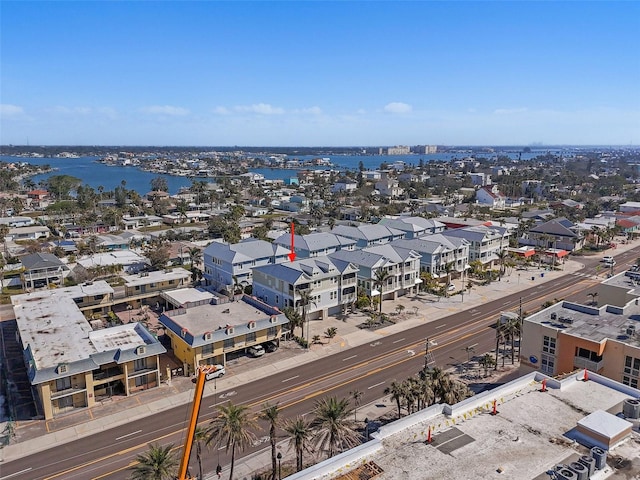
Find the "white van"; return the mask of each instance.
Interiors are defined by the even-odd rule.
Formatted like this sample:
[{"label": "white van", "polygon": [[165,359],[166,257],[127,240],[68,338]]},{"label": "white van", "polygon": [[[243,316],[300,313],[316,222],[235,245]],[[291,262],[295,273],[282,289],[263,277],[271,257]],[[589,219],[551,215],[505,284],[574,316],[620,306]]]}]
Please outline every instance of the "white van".
[{"label": "white van", "polygon": [[205,374],[205,378],[207,381],[215,379],[224,376],[226,372],[225,368],[223,365],[217,364],[219,365],[214,365],[215,368],[216,369]]}]

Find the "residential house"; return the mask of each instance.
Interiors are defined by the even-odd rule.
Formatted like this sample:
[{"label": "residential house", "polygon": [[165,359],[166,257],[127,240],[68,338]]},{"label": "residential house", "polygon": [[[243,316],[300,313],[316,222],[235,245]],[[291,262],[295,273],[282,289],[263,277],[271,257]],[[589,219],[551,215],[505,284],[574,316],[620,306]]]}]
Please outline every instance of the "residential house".
[{"label": "residential house", "polygon": [[492,185],[491,174],[483,173],[475,173],[467,173],[471,180],[472,185],[481,187],[488,186]]},{"label": "residential house", "polygon": [[377,272],[388,271],[388,276],[381,287],[383,299],[394,299],[402,295],[413,292],[417,292],[417,288],[420,282],[420,254],[410,249],[389,245],[381,245],[351,252],[345,251],[339,251],[329,256],[332,261],[340,260],[354,264],[359,268],[358,275],[358,287],[362,287],[368,296],[373,297],[381,294],[380,287],[377,283]]},{"label": "residential house", "polygon": [[391,245],[413,250],[421,255],[420,264],[420,271],[428,273],[435,277],[445,277],[451,272],[461,273],[468,269],[469,265],[469,247],[470,243],[466,238],[450,237],[441,234],[435,234],[412,239],[398,240],[393,242]]},{"label": "residential house", "polygon": [[34,225],[35,223],[34,219],[30,217],[18,216],[14,216],[12,217],[4,217],[0,218],[0,225],[6,225],[13,228],[20,227],[25,227]]},{"label": "residential house", "polygon": [[391,217],[387,216],[382,218],[378,223],[378,225],[382,225],[396,229],[405,232],[405,238],[410,239],[417,238],[426,235],[443,232],[446,229],[444,224],[436,220],[413,216],[399,216]]},{"label": "residential house", "polygon": [[479,225],[481,226],[459,228],[445,231],[442,235],[451,238],[463,238],[469,242],[469,263],[478,260],[487,268],[492,268],[497,260],[500,258],[500,254],[505,248],[509,246],[509,230],[503,227]]},{"label": "residential house", "polygon": [[22,267],[24,268],[23,275],[23,288],[27,289],[44,287],[53,284],[61,285],[66,277],[69,273],[69,268],[59,258],[52,254],[48,253],[33,253],[25,256],[21,258]]},{"label": "residential house", "polygon": [[280,245],[285,248],[291,249],[292,245],[297,259],[318,257],[327,255],[339,250],[355,250],[357,242],[355,240],[332,233],[314,233],[305,235],[294,235],[293,244],[290,234],[284,234],[274,240],[273,244]]},{"label": "residential house", "polygon": [[395,240],[401,239],[406,237],[406,232],[394,228],[379,224],[375,225],[368,224],[364,224],[359,226],[354,226],[340,225],[336,226],[332,229],[331,233],[344,237],[352,239],[357,242],[356,247],[363,248],[379,245],[387,244]]},{"label": "residential house", "polygon": [[85,284],[83,292],[58,289],[13,296],[12,301],[30,383],[38,392],[35,397],[40,403],[39,408],[44,418],[49,420],[76,409],[98,407],[101,401],[114,396],[128,396],[138,391],[158,387],[160,383],[159,355],[167,351],[142,324],[136,323],[95,330],[77,306],[98,291],[101,298],[104,294],[104,286],[97,282],[93,286]]},{"label": "residential house", "polygon": [[485,185],[476,190],[475,198],[477,204],[485,206],[489,206],[490,208],[501,209],[505,208],[506,197],[500,192],[497,185]]},{"label": "residential house", "polygon": [[570,252],[583,248],[584,238],[575,224],[563,217],[562,217],[531,227],[518,241],[520,245],[528,245],[543,249],[545,250],[551,248],[564,250]]},{"label": "residential house", "polygon": [[50,234],[51,234],[50,230],[47,226],[39,225],[31,225],[33,226],[15,227],[8,230],[7,238],[13,241],[24,240],[36,240],[42,238],[49,238]]},{"label": "residential house", "polygon": [[203,252],[204,266],[204,277],[206,285],[217,291],[233,291],[235,284],[246,286],[252,284],[252,268],[258,266],[278,263],[289,261],[288,256],[290,249],[270,242],[253,238],[249,238],[235,244],[229,244],[225,242],[213,241]]},{"label": "residential house", "polygon": [[115,250],[110,252],[96,253],[86,257],[77,259],[77,264],[87,270],[95,269],[101,267],[116,267],[129,273],[136,273],[149,266],[148,260],[144,257],[131,250]]},{"label": "residential house", "polygon": [[45,208],[51,204],[52,200],[50,195],[48,191],[40,189],[38,189],[27,192],[27,205],[34,209],[41,210]]},{"label": "residential house", "polygon": [[159,321],[165,328],[166,334],[170,340],[173,353],[185,366],[186,375],[193,374],[201,365],[225,365],[230,357],[235,358],[251,346],[270,341],[278,342],[287,331],[288,320],[284,314],[256,299],[245,295],[242,300],[221,305],[199,305],[167,311],[160,316]]},{"label": "residential house", "polygon": [[286,307],[302,308],[300,291],[309,291],[312,298],[312,302],[305,306],[309,319],[323,318],[340,312],[344,306],[355,302],[357,293],[357,277],[358,267],[349,261],[333,260],[329,257],[323,256],[296,261],[258,267],[253,269],[253,294],[259,299],[270,305],[282,309]]},{"label": "residential house", "polygon": [[399,182],[394,178],[386,177],[375,183],[375,189],[379,192],[381,196],[388,197],[393,199],[398,198],[404,194],[404,189],[399,186]]},{"label": "residential house", "polygon": [[357,189],[358,185],[355,181],[348,179],[342,179],[334,183],[331,187],[331,192],[334,193],[343,192],[348,193],[353,192]]},{"label": "residential house", "polygon": [[143,216],[131,216],[122,218],[121,223],[125,230],[130,230],[148,227],[162,226],[162,217],[154,215],[145,215]]}]

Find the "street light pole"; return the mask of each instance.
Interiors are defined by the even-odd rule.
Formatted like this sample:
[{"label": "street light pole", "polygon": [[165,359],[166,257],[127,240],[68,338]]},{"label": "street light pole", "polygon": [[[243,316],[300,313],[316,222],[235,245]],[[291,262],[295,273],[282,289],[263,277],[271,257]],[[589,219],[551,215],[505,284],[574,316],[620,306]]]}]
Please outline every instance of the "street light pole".
[{"label": "street light pole", "polygon": [[282,456],[281,452],[278,452],[277,456],[278,464],[278,480],[280,480],[282,479],[281,468],[281,464]]}]

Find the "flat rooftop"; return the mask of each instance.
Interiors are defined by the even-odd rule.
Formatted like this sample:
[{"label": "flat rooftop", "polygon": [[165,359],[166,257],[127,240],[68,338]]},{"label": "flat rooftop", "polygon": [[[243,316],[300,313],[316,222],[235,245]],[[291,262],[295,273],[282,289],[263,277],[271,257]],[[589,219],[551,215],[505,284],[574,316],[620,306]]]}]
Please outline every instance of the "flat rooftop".
[{"label": "flat rooftop", "polygon": [[171,315],[171,312],[166,312],[175,322],[195,336],[199,336],[216,329],[220,327],[224,328],[228,325],[236,325],[247,324],[251,321],[259,321],[269,317],[268,314],[250,305],[243,301],[237,301],[219,305],[205,305],[197,306],[186,309],[186,313],[179,315]]},{"label": "flat rooftop", "polygon": [[122,276],[126,286],[128,287],[132,287],[140,285],[146,285],[150,283],[161,282],[167,282],[171,280],[182,280],[190,278],[191,273],[185,269],[178,267],[177,268],[148,272],[142,272],[138,274]]},{"label": "flat rooftop", "polygon": [[100,266],[121,265],[125,266],[139,264],[148,263],[145,257],[141,256],[130,250],[115,250],[111,252],[93,254],[87,258],[82,258],[77,260],[77,263],[88,269],[91,268]]},{"label": "flat rooftop", "polygon": [[140,328],[138,323],[131,323],[89,332],[89,338],[98,353],[120,349],[122,350],[131,349],[141,345],[145,345],[152,342],[150,335],[144,329]]},{"label": "flat rooftop", "polygon": [[81,298],[91,296],[110,294],[114,293],[113,288],[105,281],[99,281],[89,282],[73,286],[57,288],[49,290],[45,290],[12,296],[11,299],[13,305],[21,304],[27,302],[33,302],[35,298],[44,301],[50,300],[55,302],[57,298],[63,296],[71,298]]},{"label": "flat rooftop", "polygon": [[[434,406],[385,426],[373,434],[374,440],[292,476],[294,480],[316,479],[358,478],[345,475],[366,462],[372,462],[378,471],[382,470],[375,480],[474,479],[551,479],[546,472],[563,463],[571,463],[580,455],[589,455],[589,448],[573,441],[572,432],[580,421],[593,412],[604,409],[616,414],[621,413],[623,400],[640,395],[639,391],[598,376],[601,380],[582,382],[575,374],[559,383],[549,378],[546,393],[539,392],[542,375],[529,374],[494,390],[471,398],[454,406],[450,416],[444,415],[442,406]],[[636,478],[640,471],[640,451],[637,447],[640,437],[636,426],[631,437],[609,451],[608,455],[628,459],[625,468],[626,478]],[[603,478],[614,471],[609,466],[591,478]],[[497,415],[491,415],[493,399],[497,400]],[[429,427],[432,427],[432,443],[426,443]],[[554,382],[557,386],[549,390],[549,384]]]},{"label": "flat rooftop", "polygon": [[172,290],[162,292],[162,297],[174,305],[178,306],[192,303],[205,302],[209,302],[217,296],[207,291],[195,288],[184,288],[180,289]]},{"label": "flat rooftop", "polygon": [[[528,317],[526,321],[542,324],[560,331],[599,343],[609,339],[640,347],[640,305],[636,305],[634,300],[623,307],[618,307],[607,305],[593,307],[562,301]],[[636,333],[631,335],[628,331],[629,327],[633,327]]]}]

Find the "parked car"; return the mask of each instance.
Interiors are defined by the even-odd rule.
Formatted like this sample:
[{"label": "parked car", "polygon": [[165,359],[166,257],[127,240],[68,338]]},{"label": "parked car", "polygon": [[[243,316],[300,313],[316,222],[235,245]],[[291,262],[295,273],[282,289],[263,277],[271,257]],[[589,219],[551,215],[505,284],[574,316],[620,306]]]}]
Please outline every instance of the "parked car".
[{"label": "parked car", "polygon": [[613,256],[604,256],[601,261],[608,264],[615,263]]},{"label": "parked car", "polygon": [[274,341],[269,341],[265,343],[264,342],[263,346],[266,352],[269,353],[275,352],[278,348],[278,344]]},{"label": "parked car", "polygon": [[249,355],[255,358],[255,357],[259,357],[265,354],[265,350],[262,345],[256,345],[249,347],[248,350]]},{"label": "parked car", "polygon": [[447,288],[448,291],[452,291],[456,290],[456,288],[454,284],[452,283],[448,285]]},{"label": "parked car", "polygon": [[217,368],[214,371],[208,372],[205,376],[206,381],[211,380],[224,376],[226,372],[225,367],[219,364],[214,366]]}]

